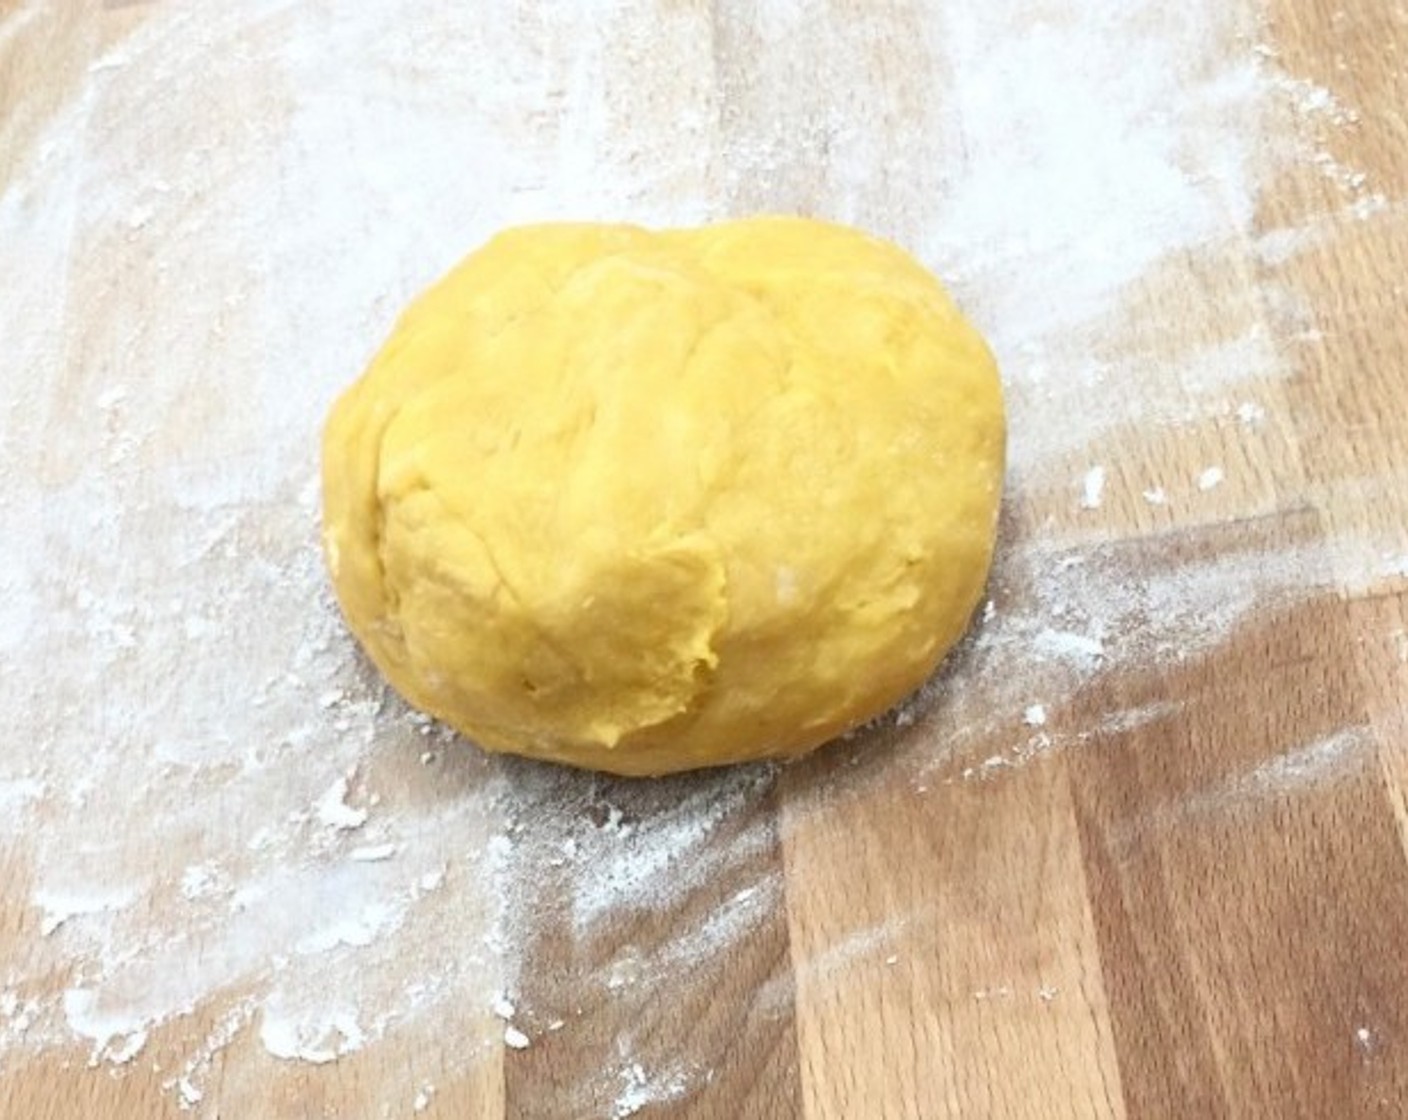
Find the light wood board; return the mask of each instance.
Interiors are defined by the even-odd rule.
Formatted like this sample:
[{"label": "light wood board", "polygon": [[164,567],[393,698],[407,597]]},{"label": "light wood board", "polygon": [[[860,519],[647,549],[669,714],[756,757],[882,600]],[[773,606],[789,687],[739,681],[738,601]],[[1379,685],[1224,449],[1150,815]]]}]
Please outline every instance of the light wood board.
[{"label": "light wood board", "polygon": [[[0,1116],[20,1118],[279,1117],[1400,1117],[1408,1112],[1408,15],[1402,2],[1237,1],[1219,9],[1166,112],[1221,117],[1167,159],[1227,206],[1221,236],[1181,238],[1109,296],[1099,317],[1022,341],[992,276],[1011,275],[1011,292],[1086,299],[1087,257],[1022,242],[990,246],[1008,273],[971,262],[941,214],[963,176],[963,108],[1022,89],[1023,74],[989,75],[966,27],[1040,39],[1120,6],[1008,0],[983,24],[978,1],[403,5],[405,24],[372,45],[335,3],[182,6],[179,0],[0,0],[0,391],[9,570],[43,575],[0,584],[18,640],[0,640],[0,776],[18,798],[0,857],[0,982],[22,1002],[0,1016]],[[990,617],[955,655],[924,705],[789,768],[634,785],[481,758],[470,747],[409,731],[404,711],[368,713],[355,746],[290,745],[245,714],[246,682],[282,677],[305,614],[330,611],[305,574],[182,649],[153,649],[141,624],[111,662],[83,588],[115,586],[145,602],[263,594],[259,565],[314,539],[317,415],[384,334],[404,297],[498,224],[540,215],[685,220],[761,209],[839,216],[898,239],[951,276],[1009,369],[1014,462]],[[220,862],[308,800],[280,774],[326,789],[332,756],[355,767],[348,798],[399,829],[397,845],[448,867],[447,894],[426,886],[408,923],[364,949],[342,944],[317,977],[331,992],[362,977],[409,983],[463,940],[486,1000],[446,999],[378,1026],[334,1061],[281,1057],[261,1027],[288,966],[269,930],[249,934],[258,958],[218,971],[230,941],[181,917],[182,867]],[[189,1000],[159,1003],[131,1060],[76,1030],[63,993],[135,976],[156,991],[179,968],[194,972]],[[189,697],[221,695],[229,718],[206,755],[168,755],[134,710],[189,728]],[[56,868],[122,876],[155,869],[137,899],[61,909]],[[574,828],[621,851],[618,888],[557,849]],[[120,531],[72,529],[94,492],[119,509]],[[530,1045],[509,1047],[486,994],[503,987]],[[338,688],[373,689],[334,627]],[[184,832],[142,813],[179,814],[187,800],[218,808]],[[1011,196],[1015,229],[1064,186]],[[270,809],[236,792],[257,755]],[[1106,90],[1148,91],[1137,55]],[[441,162],[396,166],[399,136],[410,150],[446,149]],[[449,38],[477,43],[477,70],[440,51]],[[54,851],[87,820],[94,853]],[[1140,32],[1155,49],[1178,30],[1171,14]],[[89,750],[101,787],[70,797]],[[236,528],[201,553],[197,538],[224,515]],[[330,195],[310,198],[307,171],[323,159]],[[317,711],[319,683],[277,695]],[[205,488],[194,514],[169,479]],[[478,944],[488,911],[509,945]],[[15,1022],[30,998],[40,1018],[27,1034]],[[1170,135],[1156,105],[1138,128]]]}]

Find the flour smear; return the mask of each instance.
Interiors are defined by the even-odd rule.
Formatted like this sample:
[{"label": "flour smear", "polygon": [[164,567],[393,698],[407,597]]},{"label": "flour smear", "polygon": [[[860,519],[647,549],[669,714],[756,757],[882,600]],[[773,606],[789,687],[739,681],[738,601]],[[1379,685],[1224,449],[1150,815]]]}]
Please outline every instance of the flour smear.
[{"label": "flour smear", "polygon": [[[809,211],[895,234],[942,274],[996,347],[1009,386],[1014,509],[1033,493],[1068,495],[1070,516],[1008,532],[986,620],[958,665],[888,721],[909,745],[872,769],[926,781],[992,777],[1064,742],[1046,716],[1093,679],[1213,648],[1257,605],[1311,593],[1332,567],[1317,543],[1139,571],[1101,544],[1118,493],[1158,516],[1188,516],[1240,485],[1233,447],[1213,483],[1119,460],[1114,437],[1228,419],[1237,439],[1269,438],[1279,423],[1273,393],[1318,329],[1277,271],[1339,223],[1372,222],[1399,203],[1329,155],[1325,138],[1356,127],[1355,109],[1280,68],[1253,10],[1213,0],[998,0],[922,5],[887,34],[882,14],[839,28],[820,0],[703,6],[630,2],[477,4],[472,15],[431,0],[365,5],[197,0],[130,10],[82,57],[55,57],[70,92],[34,128],[0,120],[0,336],[7,340],[0,394],[0,703],[0,833],[29,915],[0,956],[0,1072],[61,1048],[121,1074],[161,1054],[169,1101],[188,1110],[254,1115],[272,1069],[340,1063],[381,1047],[406,1077],[368,1115],[434,1110],[438,1090],[501,1052],[570,1035],[579,1009],[525,1002],[524,952],[551,912],[581,947],[610,945],[614,924],[729,889],[664,943],[621,947],[586,981],[614,999],[667,982],[683,994],[718,984],[721,965],[781,904],[766,803],[776,774],[756,768],[644,787],[487,759],[403,707],[356,656],[329,596],[317,551],[317,448],[321,419],[414,293],[501,224],[566,215],[684,223],[747,208]],[[712,1074],[625,1038],[581,1098],[618,1117],[706,1090]],[[1222,267],[1251,243],[1264,266],[1260,309],[1167,303],[1170,271]],[[1280,172],[1310,162],[1339,202],[1304,228],[1260,229],[1257,200]],[[52,14],[35,1],[0,17],[0,50],[18,50]],[[901,41],[917,80],[902,89],[875,53]],[[967,755],[1006,723],[1014,745],[994,763]],[[718,44],[773,44],[768,54],[716,62]],[[855,930],[841,944],[884,955],[884,932]],[[791,812],[823,812],[843,788],[800,797]],[[1186,317],[1213,326],[1194,347],[1179,335]],[[1133,726],[1148,713],[1109,712],[1106,722]]]}]

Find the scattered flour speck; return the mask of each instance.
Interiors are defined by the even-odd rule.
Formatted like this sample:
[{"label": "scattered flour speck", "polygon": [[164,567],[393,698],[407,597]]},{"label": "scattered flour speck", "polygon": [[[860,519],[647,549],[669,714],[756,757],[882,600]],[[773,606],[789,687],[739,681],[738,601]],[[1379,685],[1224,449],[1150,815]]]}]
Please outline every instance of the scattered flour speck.
[{"label": "scattered flour speck", "polygon": [[1225,471],[1220,467],[1212,466],[1203,470],[1197,477],[1197,486],[1199,490],[1206,492],[1212,491],[1222,484],[1225,478]]},{"label": "scattered flour speck", "polygon": [[1080,504],[1082,509],[1091,510],[1099,509],[1102,504],[1106,477],[1105,469],[1099,465],[1089,469],[1085,475],[1082,484],[1082,495]]}]

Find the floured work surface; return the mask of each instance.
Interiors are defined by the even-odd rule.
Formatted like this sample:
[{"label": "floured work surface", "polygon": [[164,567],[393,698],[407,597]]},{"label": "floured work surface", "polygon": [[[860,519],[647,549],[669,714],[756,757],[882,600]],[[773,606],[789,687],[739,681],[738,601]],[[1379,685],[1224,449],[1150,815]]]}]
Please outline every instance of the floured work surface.
[{"label": "floured work surface", "polygon": [[[1408,22],[1393,5],[1052,3],[483,5],[472,17],[420,0],[328,13],[314,3],[9,3],[0,8],[0,464],[0,830],[0,1115],[882,1116],[1391,1115],[1408,1093],[1408,868],[1404,856],[1408,659],[1408,430],[1404,422]],[[841,219],[896,239],[941,275],[996,348],[1008,383],[1013,461],[1001,556],[984,620],[934,683],[896,715],[801,764],[632,784],[484,757],[413,716],[371,676],[335,617],[316,551],[316,435],[330,399],[360,369],[408,298],[500,225],[560,215],[676,224],[770,209]]]}]

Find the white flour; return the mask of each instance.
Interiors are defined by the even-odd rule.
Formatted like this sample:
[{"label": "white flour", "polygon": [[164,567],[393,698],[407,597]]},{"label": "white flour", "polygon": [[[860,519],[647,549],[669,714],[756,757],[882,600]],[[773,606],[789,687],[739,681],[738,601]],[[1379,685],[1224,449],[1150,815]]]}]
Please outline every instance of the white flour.
[{"label": "white flour", "polygon": [[1193,818],[1255,812],[1274,807],[1277,802],[1311,786],[1321,786],[1354,777],[1361,768],[1375,765],[1374,740],[1365,727],[1347,727],[1308,744],[1298,745],[1244,773],[1235,774],[1214,787],[1190,792],[1173,805],[1160,808],[1112,834],[1111,845],[1115,851],[1126,851],[1148,842],[1152,835],[1172,831]]},{"label": "white flour", "polygon": [[[430,1108],[432,1089],[501,1045],[503,999],[528,1045],[575,1010],[523,1004],[517,947],[545,920],[536,900],[554,882],[573,937],[609,945],[611,924],[676,906],[727,877],[730,901],[671,940],[619,958],[595,980],[609,989],[715,983],[719,961],[760,929],[781,900],[764,810],[774,774],[758,768],[644,787],[489,761],[404,709],[355,655],[327,592],[316,545],[318,432],[328,404],[371,354],[408,298],[499,225],[563,215],[684,222],[737,209],[800,209],[899,235],[948,280],[1000,354],[1010,397],[1013,496],[1064,494],[1070,516],[1007,531],[989,618],[953,667],[891,719],[916,743],[885,764],[913,778],[996,777],[1091,730],[1057,726],[1061,702],[1099,676],[1192,657],[1222,641],[1253,608],[1331,587],[1344,567],[1311,538],[1205,560],[1155,562],[1103,543],[1134,510],[1162,525],[1197,523],[1202,504],[1242,494],[1235,440],[1281,438],[1276,387],[1319,330],[1276,271],[1350,222],[1374,221],[1400,204],[1320,145],[1328,133],[1356,128],[1356,110],[1281,68],[1244,8],[1211,0],[1010,0],[932,5],[903,36],[919,76],[912,90],[856,45],[882,18],[841,33],[816,1],[719,5],[719,28],[689,5],[498,3],[460,10],[428,0],[362,6],[196,0],[153,7],[132,34],[78,61],[70,97],[32,137],[0,126],[0,243],[6,258],[0,317],[8,358],[0,390],[0,637],[0,834],[30,915],[0,976],[0,1071],[27,1053],[77,1045],[93,1060],[131,1067],[163,1026],[195,1012],[214,1024],[164,1083],[182,1108],[214,1108],[213,1061],[228,1114],[250,1114],[268,1061],[325,1064],[374,1045],[406,1055],[394,1108]],[[1113,458],[1121,430],[1160,431],[1230,419],[1228,457],[1193,479]],[[1250,242],[1266,275],[1258,307],[1164,307],[1189,258],[1206,270],[1233,267]],[[1311,159],[1340,207],[1291,230],[1259,226],[1258,197],[1287,164]],[[708,1072],[653,1066],[627,1051],[603,1072],[617,1118],[703,1088]],[[785,44],[776,73],[715,72],[713,35],[732,45]],[[1356,569],[1368,583],[1405,574],[1401,544]],[[43,18],[36,2],[0,20],[0,51]],[[1335,741],[1287,763],[1298,782],[1340,759]],[[975,767],[966,755],[1010,724],[1010,749]],[[886,952],[884,931],[856,930],[837,950]],[[1186,343],[1177,316],[1195,317],[1215,344]],[[460,1069],[418,1066],[430,1038]],[[1109,712],[1109,728],[1171,713]],[[814,790],[797,811],[823,811],[834,790]],[[796,83],[793,64],[825,79]]]}]

